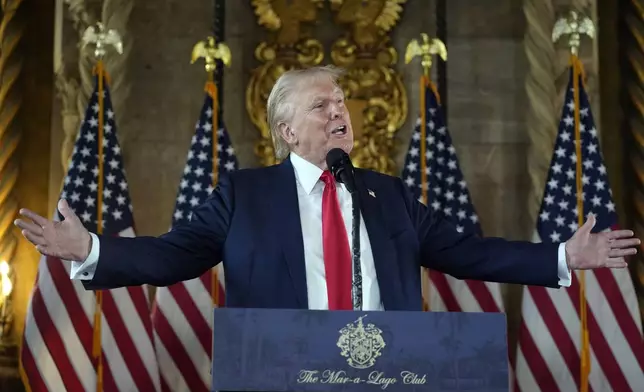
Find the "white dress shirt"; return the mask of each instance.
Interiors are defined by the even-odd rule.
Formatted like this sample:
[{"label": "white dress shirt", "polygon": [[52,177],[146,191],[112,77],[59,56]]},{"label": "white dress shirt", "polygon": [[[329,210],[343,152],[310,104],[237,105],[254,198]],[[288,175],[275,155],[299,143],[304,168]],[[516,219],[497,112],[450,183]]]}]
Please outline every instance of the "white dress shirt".
[{"label": "white dress shirt", "polygon": [[[322,199],[325,186],[324,182],[320,180],[323,170],[291,152],[291,162],[294,168],[297,185],[299,207],[303,239],[309,309],[328,309],[328,302],[323,253],[322,218]],[[364,220],[361,216],[360,223],[360,253],[362,276],[363,310],[383,310],[381,301],[372,251]],[[351,237],[353,220],[352,209],[352,198],[344,184],[337,184],[336,190],[339,204],[344,221],[350,250],[352,238]]]},{"label": "white dress shirt", "polygon": [[[290,158],[294,168],[297,185],[298,200],[302,231],[307,285],[308,303],[310,309],[328,309],[328,303],[323,254],[322,227],[322,197],[325,184],[319,179],[323,172],[320,168],[307,161],[292,152]],[[383,310],[369,237],[363,219],[361,219],[360,238],[363,302],[363,310]],[[92,242],[90,253],[85,261],[72,261],[70,279],[91,280],[95,272],[100,252],[99,238],[91,232]],[[337,195],[349,241],[351,242],[352,214],[352,204],[351,195],[343,184],[337,184]],[[560,243],[558,250],[558,269],[559,285],[568,288],[571,284],[571,273],[567,266],[565,254],[565,243]]]}]

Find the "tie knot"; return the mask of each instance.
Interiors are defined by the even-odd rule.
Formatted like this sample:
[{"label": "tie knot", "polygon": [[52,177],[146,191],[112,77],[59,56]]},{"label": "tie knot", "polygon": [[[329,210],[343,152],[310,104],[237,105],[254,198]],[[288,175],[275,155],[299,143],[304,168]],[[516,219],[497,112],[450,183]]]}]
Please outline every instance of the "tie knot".
[{"label": "tie knot", "polygon": [[330,185],[334,187],[335,187],[335,180],[333,176],[329,170],[324,170],[320,178],[320,180],[324,182],[326,186]]}]

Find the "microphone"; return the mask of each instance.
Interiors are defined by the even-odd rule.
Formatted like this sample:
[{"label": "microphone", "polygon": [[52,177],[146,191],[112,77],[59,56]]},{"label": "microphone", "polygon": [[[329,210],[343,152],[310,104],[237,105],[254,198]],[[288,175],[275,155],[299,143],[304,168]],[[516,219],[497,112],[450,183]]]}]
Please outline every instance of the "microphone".
[{"label": "microphone", "polygon": [[339,148],[333,148],[327,153],[326,160],[327,166],[334,177],[339,183],[344,183],[350,194],[355,194],[356,189],[353,166],[349,156],[345,151]]},{"label": "microphone", "polygon": [[352,266],[353,270],[352,289],[352,297],[353,309],[358,311],[363,309],[362,282],[362,278],[360,256],[360,209],[359,196],[356,191],[356,187],[353,166],[349,156],[345,151],[339,148],[334,148],[327,153],[326,160],[327,166],[336,181],[344,183],[351,196],[352,202]]}]

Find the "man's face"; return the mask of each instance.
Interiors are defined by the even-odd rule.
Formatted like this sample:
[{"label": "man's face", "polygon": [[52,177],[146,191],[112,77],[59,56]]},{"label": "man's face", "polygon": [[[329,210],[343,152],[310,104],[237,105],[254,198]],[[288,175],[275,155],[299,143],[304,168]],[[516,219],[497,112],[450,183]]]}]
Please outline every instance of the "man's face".
[{"label": "man's face", "polygon": [[295,110],[291,122],[282,126],[282,134],[286,140],[292,147],[294,152],[321,168],[326,169],[325,157],[328,151],[334,148],[341,148],[349,155],[353,146],[353,135],[349,113],[345,104],[343,92],[328,78],[321,77],[307,81],[303,81],[297,92],[291,97]]}]

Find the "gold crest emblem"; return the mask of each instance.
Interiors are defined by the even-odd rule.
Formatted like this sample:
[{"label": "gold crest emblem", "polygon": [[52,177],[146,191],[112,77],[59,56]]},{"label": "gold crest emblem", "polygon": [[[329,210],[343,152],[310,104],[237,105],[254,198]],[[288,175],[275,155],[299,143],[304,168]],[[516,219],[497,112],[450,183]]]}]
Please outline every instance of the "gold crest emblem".
[{"label": "gold crest emblem", "polygon": [[348,365],[358,369],[365,369],[374,365],[376,360],[381,354],[380,350],[385,347],[385,343],[381,335],[382,331],[373,324],[364,324],[362,320],[367,315],[364,315],[352,323],[348,324],[339,331],[341,336],[338,340],[337,345],[341,350],[341,355],[347,358]]}]

